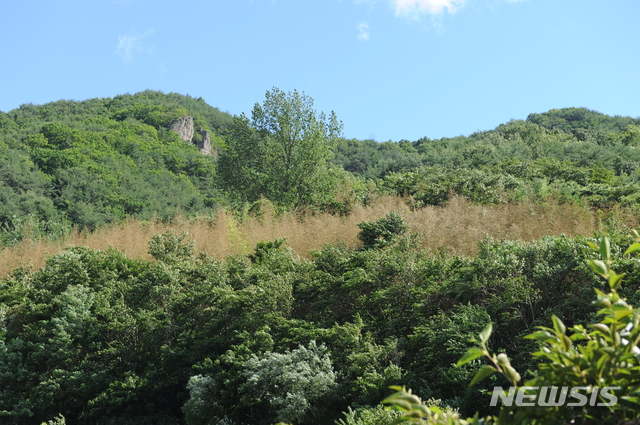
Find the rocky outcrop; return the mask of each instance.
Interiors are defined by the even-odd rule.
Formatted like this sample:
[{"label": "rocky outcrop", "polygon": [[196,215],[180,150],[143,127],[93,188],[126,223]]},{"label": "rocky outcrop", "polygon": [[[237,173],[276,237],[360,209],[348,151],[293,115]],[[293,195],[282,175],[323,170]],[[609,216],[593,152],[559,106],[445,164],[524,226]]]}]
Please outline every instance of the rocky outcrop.
[{"label": "rocky outcrop", "polygon": [[194,126],[193,117],[185,115],[176,119],[171,125],[171,130],[177,133],[183,141],[191,143],[194,133]]},{"label": "rocky outcrop", "polygon": [[211,140],[210,133],[200,128],[201,129],[197,132],[201,135],[201,140],[197,144],[200,151],[202,153],[206,155],[211,155]]},{"label": "rocky outcrop", "polygon": [[[170,128],[173,131],[178,134],[182,141],[186,142],[193,143],[194,131],[194,122],[192,116],[185,115],[176,119],[175,119]],[[197,132],[201,137],[197,139],[196,143],[201,153],[217,157],[217,151],[215,147],[212,150],[211,143],[211,134],[207,131],[201,128]]]}]

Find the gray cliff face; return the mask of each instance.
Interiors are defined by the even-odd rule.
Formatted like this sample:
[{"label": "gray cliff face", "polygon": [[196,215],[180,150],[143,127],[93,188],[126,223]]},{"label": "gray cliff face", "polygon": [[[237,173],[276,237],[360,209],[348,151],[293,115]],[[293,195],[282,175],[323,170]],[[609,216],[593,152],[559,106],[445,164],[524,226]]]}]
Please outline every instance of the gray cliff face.
[{"label": "gray cliff face", "polygon": [[205,131],[200,128],[200,131],[197,132],[202,136],[202,140],[198,142],[198,147],[201,153],[205,154],[206,155],[211,155],[211,151],[210,134],[208,131]]},{"label": "gray cliff face", "polygon": [[193,117],[186,115],[178,118],[173,122],[171,126],[171,130],[175,132],[180,136],[181,140],[187,142],[191,143],[194,133],[194,128]]},{"label": "gray cliff face", "polygon": [[[195,132],[194,127],[194,122],[191,116],[186,115],[176,119],[171,125],[171,130],[178,134],[182,141],[190,143],[193,143],[193,137]],[[202,137],[196,142],[201,153],[205,155],[210,155],[217,156],[217,152],[215,148],[212,151],[211,142],[211,136],[209,132],[201,128],[197,133]]]}]

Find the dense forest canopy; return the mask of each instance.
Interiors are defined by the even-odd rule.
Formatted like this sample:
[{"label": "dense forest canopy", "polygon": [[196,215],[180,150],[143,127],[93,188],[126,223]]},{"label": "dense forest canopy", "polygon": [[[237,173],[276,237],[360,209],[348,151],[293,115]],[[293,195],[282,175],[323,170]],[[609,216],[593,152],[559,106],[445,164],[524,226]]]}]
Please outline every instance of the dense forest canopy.
[{"label": "dense forest canopy", "polygon": [[[470,415],[492,413],[487,390],[510,382],[498,376],[469,389],[468,384],[484,360],[477,359],[458,368],[454,365],[489,322],[494,330],[487,342],[492,351],[507,354],[518,371],[535,370],[538,361],[530,356],[541,343],[521,338],[539,325],[549,326],[553,314],[569,326],[594,322],[597,310],[591,303],[594,291],[606,287],[585,262],[593,253],[586,244],[591,238],[548,237],[532,242],[482,240],[475,258],[425,250],[400,214],[391,211],[384,218],[358,224],[360,245],[330,244],[303,260],[292,253],[283,238],[258,243],[248,254],[221,258],[197,252],[185,237],[171,232],[155,235],[148,244],[153,260],[135,260],[114,249],[100,251],[76,247],[50,257],[42,270],[20,267],[0,280],[0,421],[9,424],[41,423],[62,414],[67,424],[271,424],[275,422],[354,425],[389,424],[398,416],[378,406],[393,384],[403,384],[431,403]],[[29,104],[0,115],[0,248],[7,249],[28,237],[62,239],[74,228],[93,230],[132,217],[145,220],[216,215],[221,210],[240,216],[255,213],[268,201],[278,214],[327,212],[342,217],[381,194],[400,196],[413,208],[445,205],[456,195],[478,204],[503,204],[523,201],[573,203],[605,214],[620,207],[637,216],[640,191],[640,119],[609,116],[583,108],[554,109],[467,136],[382,142],[344,138],[338,116],[316,112],[309,95],[273,89],[247,115],[233,116],[192,97],[151,91],[83,101],[60,101],[38,106]],[[616,270],[627,273],[620,293],[633,305],[640,299],[640,275],[635,260],[619,260]],[[189,143],[171,129],[172,123],[188,114],[197,129]],[[613,223],[610,251],[617,258],[632,240]],[[215,154],[205,155],[195,146],[208,132]]]},{"label": "dense forest canopy", "polygon": [[[153,216],[164,218],[180,213],[190,216],[210,214],[222,205],[240,209],[264,196],[285,209],[306,206],[345,214],[354,202],[363,202],[371,190],[412,196],[418,206],[443,204],[454,193],[479,202],[503,202],[533,195],[544,197],[553,192],[578,200],[587,199],[595,206],[606,207],[616,203],[634,204],[638,187],[640,158],[640,119],[607,116],[584,108],[566,108],[528,116],[527,120],[510,121],[492,130],[450,138],[377,143],[373,141],[340,138],[340,124],[335,116],[316,115],[311,97],[296,92],[287,94],[275,89],[268,93],[264,105],[256,104],[252,119],[232,116],[206,104],[201,98],[151,91],[83,101],[60,101],[38,106],[29,104],[0,115],[0,225],[4,244],[19,240],[25,220],[42,235],[54,236],[66,232],[72,226],[91,229],[131,216],[147,219]],[[183,114],[193,117],[195,127],[212,133],[212,144],[221,157],[201,155],[193,143],[184,143],[169,129],[172,122]],[[292,144],[307,156],[287,150],[282,134],[289,128],[267,127],[264,113],[283,116],[299,130],[306,126],[321,132]],[[282,160],[285,150],[290,162]],[[281,106],[294,108],[287,112]]]},{"label": "dense forest canopy", "polygon": [[132,95],[117,96],[112,99],[93,99],[81,102],[59,101],[40,106],[28,104],[2,115],[0,131],[0,200],[0,221],[6,230],[16,229],[26,217],[45,234],[59,232],[71,225],[94,229],[104,224],[130,216],[143,218],[172,216],[177,213],[194,214],[210,210],[220,202],[220,194],[215,185],[215,160],[201,154],[195,146],[183,142],[168,127],[176,117],[187,114],[192,116],[196,126],[214,132],[212,143],[220,147],[224,142],[218,136],[228,131],[232,118],[227,114],[205,104],[203,100],[179,95],[147,91]]}]

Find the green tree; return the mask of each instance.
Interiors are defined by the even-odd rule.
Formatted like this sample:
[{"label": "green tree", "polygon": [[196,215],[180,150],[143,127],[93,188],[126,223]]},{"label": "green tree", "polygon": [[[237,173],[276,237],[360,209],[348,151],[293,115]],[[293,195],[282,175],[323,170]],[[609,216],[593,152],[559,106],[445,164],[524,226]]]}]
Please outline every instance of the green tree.
[{"label": "green tree", "polygon": [[342,129],[342,124],[333,112],[328,116],[313,109],[313,98],[296,91],[286,93],[277,88],[267,92],[263,103],[254,105],[251,121],[244,116],[236,118],[228,148],[221,159],[221,176],[230,191],[242,193],[245,201],[255,201],[260,194],[279,205],[295,209],[327,194],[332,187],[328,176],[329,160],[333,158]]},{"label": "green tree", "polygon": [[300,421],[312,407],[312,402],[319,399],[330,391],[335,385],[336,376],[333,370],[327,349],[324,345],[317,346],[315,341],[311,341],[308,348],[301,346],[297,349],[283,354],[268,352],[262,357],[253,356],[244,366],[244,374],[248,380],[242,388],[249,398],[265,399],[271,407],[277,414],[277,420],[289,422]]},{"label": "green tree", "polygon": [[218,415],[222,413],[222,409],[218,402],[215,395],[216,383],[210,376],[197,375],[191,377],[187,385],[190,396],[182,409],[185,415],[185,422],[189,425],[210,425],[218,423]]}]

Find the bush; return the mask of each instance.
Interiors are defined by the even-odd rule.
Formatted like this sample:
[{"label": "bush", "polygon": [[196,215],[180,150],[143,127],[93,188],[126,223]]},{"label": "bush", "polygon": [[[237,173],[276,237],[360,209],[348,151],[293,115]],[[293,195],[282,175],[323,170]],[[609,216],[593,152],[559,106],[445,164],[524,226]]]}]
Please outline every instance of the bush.
[{"label": "bush", "polygon": [[358,237],[364,244],[364,249],[372,249],[385,247],[393,242],[397,236],[404,234],[409,228],[406,222],[400,214],[394,211],[379,219],[374,221],[358,223],[358,227],[362,230],[358,233]]},{"label": "bush", "polygon": [[174,262],[180,259],[187,259],[194,256],[195,241],[183,242],[187,235],[186,232],[179,236],[170,230],[162,234],[154,234],[149,244],[149,254],[158,261],[170,262]]},{"label": "bush", "polygon": [[244,392],[250,397],[266,400],[272,409],[276,412],[278,421],[291,422],[299,422],[311,408],[311,402],[319,399],[331,390],[335,385],[336,376],[333,370],[325,345],[316,346],[315,341],[311,341],[308,348],[301,346],[297,349],[283,354],[277,353],[267,353],[262,357],[253,356],[244,366],[244,374],[247,379],[246,383],[243,387]]}]

